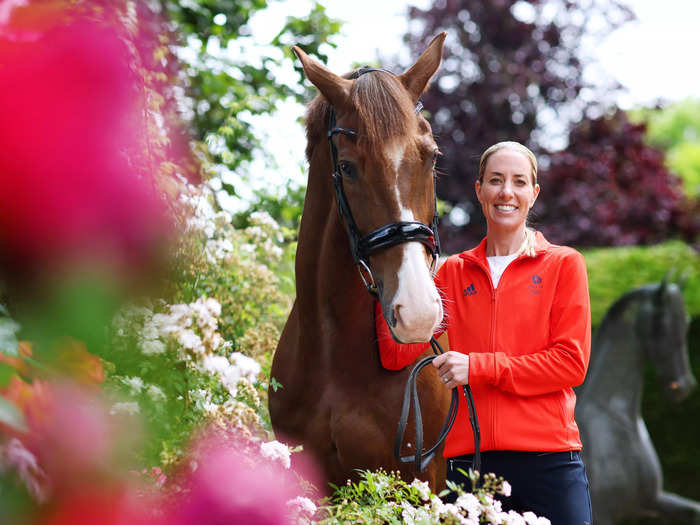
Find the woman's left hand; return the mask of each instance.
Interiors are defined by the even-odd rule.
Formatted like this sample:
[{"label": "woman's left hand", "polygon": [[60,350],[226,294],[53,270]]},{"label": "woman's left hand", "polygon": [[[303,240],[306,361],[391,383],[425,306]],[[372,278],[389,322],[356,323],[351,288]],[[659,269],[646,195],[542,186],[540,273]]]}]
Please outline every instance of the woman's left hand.
[{"label": "woman's left hand", "polygon": [[469,361],[469,356],[459,352],[449,351],[435,358],[432,362],[433,366],[437,368],[438,374],[445,386],[451,389],[460,385],[464,385],[468,384]]}]

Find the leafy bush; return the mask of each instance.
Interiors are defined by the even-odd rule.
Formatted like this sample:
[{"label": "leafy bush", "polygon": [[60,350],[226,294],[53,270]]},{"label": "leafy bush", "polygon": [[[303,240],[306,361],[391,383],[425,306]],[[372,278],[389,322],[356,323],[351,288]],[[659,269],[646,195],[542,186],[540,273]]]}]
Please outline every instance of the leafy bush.
[{"label": "leafy bush", "polygon": [[647,126],[646,136],[649,143],[664,150],[667,154],[667,164],[671,170],[683,179],[686,193],[690,198],[700,199],[700,98],[687,98],[664,107],[646,108],[640,108],[631,112],[631,117],[636,121],[645,122]]},{"label": "leafy bush", "polygon": [[327,525],[338,525],[347,523],[406,524],[420,525],[461,523],[468,525],[488,524],[521,525],[545,525],[550,523],[548,519],[539,517],[529,511],[521,515],[513,511],[503,512],[501,501],[494,495],[510,497],[511,486],[505,480],[490,473],[482,476],[470,470],[467,474],[473,486],[466,488],[448,481],[448,488],[440,496],[446,496],[451,490],[456,493],[455,503],[445,503],[429,489],[428,483],[415,479],[410,483],[403,481],[396,472],[387,473],[381,469],[375,472],[367,471],[360,472],[360,481],[337,487],[328,505],[321,507],[316,515],[320,523]]},{"label": "leafy bush", "polygon": [[699,230],[687,221],[680,178],[668,172],[664,164],[664,152],[646,144],[644,139],[645,125],[631,123],[623,111],[618,111],[612,116],[584,121],[571,131],[568,149],[550,155],[548,168],[541,173],[541,194],[533,210],[541,229],[550,240],[558,243],[580,246],[613,246],[657,243],[681,233],[691,240]]},{"label": "leafy bush", "polygon": [[584,251],[588,272],[592,314],[592,322],[594,326],[598,324],[607,310],[620,296],[636,287],[653,282],[659,282],[673,269],[675,278],[682,277],[685,282],[684,295],[687,311],[693,317],[700,316],[700,256],[693,248],[679,241],[670,241],[662,244],[646,247],[627,247],[588,249]]}]

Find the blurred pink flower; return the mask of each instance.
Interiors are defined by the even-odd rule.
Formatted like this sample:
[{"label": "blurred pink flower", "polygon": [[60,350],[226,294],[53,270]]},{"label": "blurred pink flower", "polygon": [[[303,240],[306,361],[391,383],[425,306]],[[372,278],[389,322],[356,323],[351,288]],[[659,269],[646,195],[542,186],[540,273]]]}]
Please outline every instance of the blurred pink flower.
[{"label": "blurred pink flower", "polygon": [[29,431],[25,439],[26,447],[35,454],[39,464],[48,477],[52,492],[51,498],[59,498],[90,485],[104,481],[113,481],[125,474],[123,461],[140,433],[132,420],[110,416],[107,408],[94,391],[87,391],[68,384],[50,384],[39,405],[29,405],[25,411]]},{"label": "blurred pink flower", "polygon": [[81,490],[68,494],[47,508],[35,522],[39,525],[163,525],[169,524],[160,510],[159,500],[145,498],[130,487],[119,484],[97,486],[86,486]]},{"label": "blurred pink flower", "polygon": [[185,489],[175,498],[176,502],[169,517],[172,525],[189,525],[193,523],[206,523],[210,525],[222,525],[235,523],[275,524],[294,523],[297,517],[287,502],[300,496],[302,492],[319,479],[316,471],[300,453],[299,461],[295,461],[296,471],[288,470],[278,463],[269,461],[261,457],[259,447],[241,439],[234,434],[226,434],[213,429],[202,434],[207,437],[196,443],[190,455],[190,469],[181,473],[180,480],[175,483]]},{"label": "blurred pink flower", "polygon": [[[51,24],[36,14],[22,18],[23,30],[36,26],[40,37],[33,41],[15,42],[0,35],[0,63],[4,64],[0,82],[0,218],[0,265],[15,272],[62,265],[76,261],[98,262],[116,269],[132,268],[152,257],[168,228],[164,204],[155,188],[153,177],[159,166],[143,154],[149,149],[144,102],[144,82],[131,65],[134,58],[117,26],[78,17],[67,18],[66,13],[52,12]],[[13,27],[11,17],[3,29],[7,32]]]},{"label": "blurred pink flower", "polygon": [[287,511],[286,502],[296,496],[286,477],[273,469],[251,465],[240,451],[228,446],[215,445],[207,450],[197,461],[196,470],[190,474],[186,487],[186,492],[180,499],[170,523],[185,525],[196,523],[206,523],[210,525],[223,525],[233,523],[249,523],[278,525],[286,522]]},{"label": "blurred pink flower", "polygon": [[0,463],[13,468],[26,487],[29,492],[38,502],[43,503],[47,501],[49,485],[47,476],[38,464],[35,456],[28,450],[24,446],[17,438],[11,438],[4,449],[4,458],[0,457]]}]

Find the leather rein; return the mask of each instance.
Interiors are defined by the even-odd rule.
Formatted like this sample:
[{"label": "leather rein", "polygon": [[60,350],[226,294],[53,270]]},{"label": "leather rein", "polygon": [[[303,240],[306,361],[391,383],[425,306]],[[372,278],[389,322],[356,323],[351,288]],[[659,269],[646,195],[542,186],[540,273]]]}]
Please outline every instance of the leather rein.
[{"label": "leather rein", "polygon": [[[342,134],[357,137],[358,131],[337,126],[335,113],[331,104],[329,111],[329,124],[328,137],[333,167],[332,178],[336,196],[338,210],[347,231],[351,253],[367,291],[377,299],[379,291],[370,267],[369,259],[372,254],[382,249],[406,242],[421,242],[429,251],[433,259],[432,273],[436,273],[440,251],[440,244],[438,234],[438,224],[436,178],[434,173],[434,188],[435,202],[434,215],[430,226],[417,221],[403,221],[387,224],[362,237],[353,216],[344,191],[342,174],[339,166],[337,149],[333,141],[334,134]],[[402,463],[413,463],[416,472],[422,472],[433,458],[438,448],[449,432],[456,418],[459,396],[457,386],[452,391],[452,397],[447,417],[436,443],[427,450],[423,452],[423,426],[417,388],[417,377],[421,370],[443,351],[437,340],[432,336],[430,342],[435,355],[424,358],[412,370],[407,381],[394,449],[395,458]],[[469,417],[473,431],[475,444],[474,469],[480,472],[480,432],[470,385],[463,385],[462,389],[469,408]],[[416,430],[415,454],[411,456],[401,456],[401,449],[412,402],[414,407]],[[355,79],[364,74],[375,71],[381,71],[394,75],[389,71],[377,68],[363,67],[354,72],[348,79]],[[418,113],[423,107],[419,100],[414,111]]]}]

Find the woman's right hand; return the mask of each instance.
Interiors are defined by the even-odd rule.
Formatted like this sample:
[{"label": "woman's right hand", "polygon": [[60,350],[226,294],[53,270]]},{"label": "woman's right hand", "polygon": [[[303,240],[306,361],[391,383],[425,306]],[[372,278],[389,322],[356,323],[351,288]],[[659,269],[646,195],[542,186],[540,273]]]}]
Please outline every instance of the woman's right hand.
[{"label": "woman's right hand", "polygon": [[438,373],[443,383],[450,389],[454,388],[458,386],[468,384],[469,364],[469,355],[458,352],[449,351],[440,355],[433,360],[432,365],[437,368]]}]

